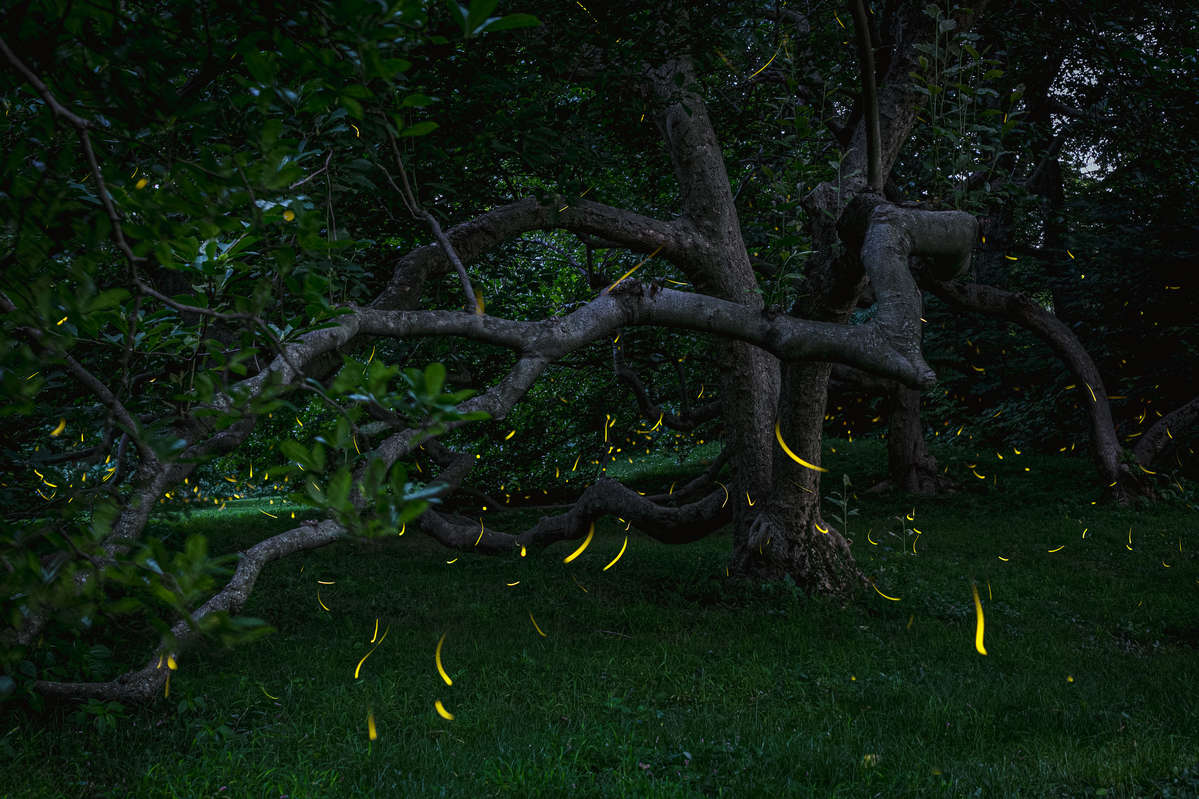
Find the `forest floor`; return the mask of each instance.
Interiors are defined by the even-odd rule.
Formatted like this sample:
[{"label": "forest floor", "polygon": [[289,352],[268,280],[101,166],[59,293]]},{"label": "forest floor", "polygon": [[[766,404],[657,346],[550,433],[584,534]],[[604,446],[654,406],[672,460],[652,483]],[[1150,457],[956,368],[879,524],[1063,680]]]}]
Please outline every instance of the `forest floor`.
[{"label": "forest floor", "polygon": [[[660,545],[631,529],[621,560],[605,571],[625,541],[624,525],[605,520],[587,550],[568,565],[571,542],[525,558],[450,554],[418,535],[338,544],[272,565],[263,573],[246,613],[269,621],[276,633],[238,649],[183,652],[167,699],[145,708],[54,706],[39,714],[12,708],[0,721],[0,796],[89,797],[592,796],[1197,796],[1199,785],[1199,513],[1183,499],[1124,509],[1095,504],[1088,462],[1081,458],[933,450],[963,485],[959,494],[935,499],[861,492],[886,459],[879,442],[831,442],[824,493],[840,490],[842,471],[855,479],[847,525],[855,556],[881,594],[867,588],[848,608],[805,596],[792,586],[751,584],[726,578],[727,533],[684,548]],[[159,535],[205,534],[213,552],[237,549],[284,525],[247,504],[240,515],[199,515],[157,527]],[[976,651],[977,614],[972,587],[978,588],[986,656]],[[507,512],[509,524],[536,520],[536,508]],[[433,655],[443,635],[441,658],[452,687],[439,676]],[[827,501],[825,518],[836,519],[841,508]]]}]

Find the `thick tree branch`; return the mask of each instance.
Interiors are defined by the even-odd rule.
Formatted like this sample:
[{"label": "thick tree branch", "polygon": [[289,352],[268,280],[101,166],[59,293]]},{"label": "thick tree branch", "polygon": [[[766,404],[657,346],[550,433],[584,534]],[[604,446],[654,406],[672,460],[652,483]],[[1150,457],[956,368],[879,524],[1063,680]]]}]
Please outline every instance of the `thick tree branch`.
[{"label": "thick tree branch", "polygon": [[[190,619],[176,623],[170,631],[179,652],[200,638],[197,623],[214,612],[237,613],[244,606],[262,569],[270,562],[300,551],[324,546],[345,536],[345,530],[334,521],[325,521],[319,524],[305,524],[261,541],[242,553],[233,576],[223,588],[192,613]],[[169,672],[157,654],[145,667],[125,674],[111,681],[91,683],[36,681],[32,689],[43,695],[74,698],[92,698],[130,702],[142,702],[151,700],[164,690]]]},{"label": "thick tree branch", "polygon": [[[687,258],[700,244],[697,236],[681,224],[664,222],[632,212],[584,199],[569,201],[556,200],[544,205],[531,197],[494,209],[445,231],[446,239],[463,264],[469,264],[485,252],[524,233],[537,230],[563,229],[583,236],[597,236],[614,245],[645,253],[660,249],[659,256],[674,261]],[[434,244],[417,248],[404,255],[395,266],[389,285],[372,304],[375,309],[409,309],[417,306],[420,293],[428,280],[453,268],[442,246]]]},{"label": "thick tree branch", "polygon": [[867,186],[869,190],[881,194],[884,180],[882,169],[880,144],[881,136],[873,47],[869,22],[863,0],[851,0],[852,12],[855,25],[855,36],[859,56],[862,102],[865,113],[865,125],[867,176]]},{"label": "thick tree branch", "polygon": [[975,283],[942,282],[930,276],[923,276],[920,284],[951,305],[1021,325],[1044,341],[1060,358],[1081,383],[1082,402],[1087,409],[1091,428],[1091,452],[1103,485],[1118,502],[1127,501],[1129,491],[1140,493],[1139,482],[1120,461],[1121,448],[1115,430],[1103,380],[1096,365],[1082,344],[1067,325],[1025,295]]},{"label": "thick tree branch", "polygon": [[[629,278],[615,292],[601,296],[566,316],[540,321],[513,321],[452,311],[382,311],[366,308],[354,315],[361,334],[398,337],[444,335],[461,336],[498,345],[550,361],[591,342],[613,334],[621,326],[659,325],[710,333],[750,343],[784,360],[811,360],[846,363],[919,387],[935,378],[922,360],[914,361],[909,353],[918,351],[918,344],[901,341],[902,328],[885,330],[875,322],[854,326],[808,321],[766,312],[755,312],[742,305],[699,294],[647,287]],[[880,311],[889,300],[880,300]]]},{"label": "thick tree branch", "polygon": [[884,337],[917,368],[925,385],[931,385],[935,376],[920,352],[922,300],[908,265],[909,256],[916,255],[927,257],[939,279],[948,279],[961,272],[969,263],[972,248],[978,234],[978,222],[972,215],[957,211],[926,211],[883,203],[875,206],[871,211],[861,251],[861,260],[874,288],[878,310],[875,319]]}]

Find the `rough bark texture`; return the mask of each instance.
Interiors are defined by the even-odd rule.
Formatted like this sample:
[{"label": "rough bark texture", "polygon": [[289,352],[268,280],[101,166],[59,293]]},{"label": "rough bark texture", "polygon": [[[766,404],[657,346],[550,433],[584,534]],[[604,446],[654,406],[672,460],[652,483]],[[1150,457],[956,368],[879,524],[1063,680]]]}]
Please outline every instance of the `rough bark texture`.
[{"label": "rough bark texture", "polygon": [[888,452],[888,485],[874,488],[893,487],[910,493],[931,496],[952,490],[955,484],[943,474],[939,473],[936,459],[928,452],[925,435],[920,413],[920,392],[903,386],[895,385],[890,395],[890,406],[888,414],[887,448]]}]

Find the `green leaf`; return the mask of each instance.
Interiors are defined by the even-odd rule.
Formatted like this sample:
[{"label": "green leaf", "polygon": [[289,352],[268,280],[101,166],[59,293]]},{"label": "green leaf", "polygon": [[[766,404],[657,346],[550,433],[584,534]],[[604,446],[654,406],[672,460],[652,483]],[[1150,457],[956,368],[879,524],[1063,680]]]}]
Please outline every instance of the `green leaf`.
[{"label": "green leaf", "polygon": [[428,396],[433,397],[440,394],[446,377],[446,370],[444,365],[438,362],[427,365],[424,375],[425,389]]},{"label": "green leaf", "polygon": [[461,6],[453,0],[446,0],[446,5],[450,12],[452,18],[462,30],[463,35],[466,36],[468,32],[467,22],[469,15],[466,9]]},{"label": "green leaf", "polygon": [[336,508],[342,508],[348,505],[349,496],[351,485],[351,475],[348,468],[342,467],[336,472],[328,485],[327,490],[330,505]]},{"label": "green leaf", "polygon": [[359,120],[364,119],[364,109],[359,101],[351,97],[343,95],[340,99],[341,104],[346,108],[350,115]]},{"label": "green leaf", "polygon": [[488,19],[498,4],[498,0],[471,0],[470,5],[465,24],[466,29],[473,33],[479,31],[483,25]]},{"label": "green leaf", "polygon": [[279,449],[284,456],[306,468],[312,468],[313,464],[311,455],[308,450],[296,441],[288,439],[284,440],[279,443]]},{"label": "green leaf", "polygon": [[87,312],[89,313],[113,307],[118,305],[130,296],[129,292],[123,288],[113,288],[105,291],[93,298],[88,305]]},{"label": "green leaf", "polygon": [[439,127],[438,123],[431,121],[424,121],[405,128],[399,134],[400,137],[415,137],[427,135]]},{"label": "green leaf", "polygon": [[406,96],[400,104],[400,107],[424,107],[432,103],[432,98],[424,94],[418,92]]},{"label": "green leaf", "polygon": [[499,18],[486,24],[479,32],[495,32],[520,28],[541,26],[541,21],[535,16],[530,14],[520,13],[516,13]]}]

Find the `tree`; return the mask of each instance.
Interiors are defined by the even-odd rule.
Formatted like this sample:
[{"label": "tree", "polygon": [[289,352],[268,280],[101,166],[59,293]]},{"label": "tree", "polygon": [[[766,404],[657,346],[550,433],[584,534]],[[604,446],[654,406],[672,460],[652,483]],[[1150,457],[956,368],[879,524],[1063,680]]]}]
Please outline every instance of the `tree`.
[{"label": "tree", "polygon": [[[656,539],[682,544],[732,523],[731,567],[738,575],[794,580],[806,589],[846,599],[864,583],[845,538],[820,515],[820,448],[833,362],[917,390],[936,381],[921,349],[921,279],[943,286],[967,266],[980,229],[969,212],[895,202],[885,191],[926,101],[911,76],[937,32],[970,29],[972,11],[931,12],[910,2],[870,10],[859,0],[846,15],[752,3],[574,6],[528,2],[515,14],[495,15],[495,0],[473,0],[469,6],[305,2],[294,8],[215,6],[171,12],[136,2],[114,11],[25,3],[0,44],[8,69],[6,131],[2,381],[17,428],[7,437],[3,489],[15,532],[3,542],[6,669],[36,694],[144,699],[166,689],[174,652],[203,634],[243,639],[259,630],[236,617],[266,562],[348,537],[418,530],[457,550],[505,553],[583,537],[596,518],[616,513]],[[576,410],[563,438],[598,468],[565,512],[520,531],[503,531],[454,511],[484,465],[481,447],[504,445],[518,432],[481,434],[479,421],[520,419],[524,406],[585,393],[590,375],[571,390],[547,388],[552,369],[593,363],[609,347],[614,371],[652,427],[715,429],[724,451],[707,472],[676,492],[648,496],[603,475],[613,413]],[[239,554],[231,577],[198,539],[173,548],[146,534],[154,509],[185,496],[219,504],[206,484],[245,485],[255,475],[217,472],[237,452],[271,452],[257,479],[288,483],[322,514],[314,523],[264,522],[262,539]],[[157,641],[154,657],[116,678],[53,667],[50,654],[65,631],[132,613]],[[683,345],[717,402],[694,407],[668,331],[703,334]],[[673,364],[687,399],[675,401],[659,380]],[[202,58],[157,59],[160,40]],[[868,285],[873,299],[866,319],[853,314]]]}]

